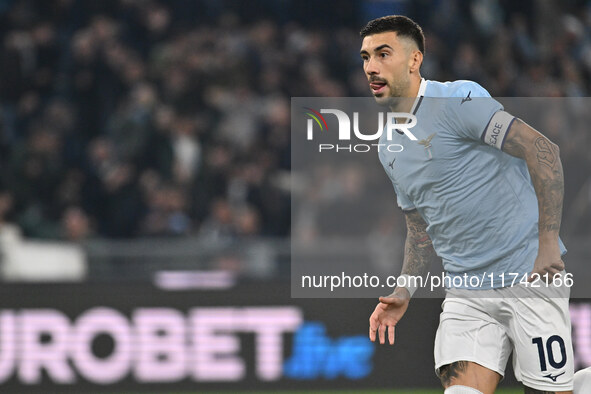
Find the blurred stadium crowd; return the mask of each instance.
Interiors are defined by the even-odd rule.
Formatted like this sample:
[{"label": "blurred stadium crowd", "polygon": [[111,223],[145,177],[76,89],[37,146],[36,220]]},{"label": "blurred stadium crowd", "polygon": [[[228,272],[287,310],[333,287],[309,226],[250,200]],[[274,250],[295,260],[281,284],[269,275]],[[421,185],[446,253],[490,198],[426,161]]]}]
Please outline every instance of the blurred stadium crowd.
[{"label": "blurred stadium crowd", "polygon": [[[404,13],[416,19],[426,29],[427,53],[422,71],[426,78],[439,80],[472,79],[482,84],[495,96],[588,96],[591,90],[591,2],[477,0],[473,1],[306,1],[121,0],[89,1],[59,0],[1,0],[0,5],[0,177],[0,222],[17,223],[28,237],[75,240],[91,237],[120,238],[196,234],[206,239],[231,239],[256,236],[287,236],[290,228],[290,96],[369,96],[369,90],[361,68],[358,31],[368,19],[385,14]],[[560,145],[567,179],[566,217],[589,218],[591,137],[586,128],[542,130]],[[588,220],[577,220],[571,231],[591,231]]]}]

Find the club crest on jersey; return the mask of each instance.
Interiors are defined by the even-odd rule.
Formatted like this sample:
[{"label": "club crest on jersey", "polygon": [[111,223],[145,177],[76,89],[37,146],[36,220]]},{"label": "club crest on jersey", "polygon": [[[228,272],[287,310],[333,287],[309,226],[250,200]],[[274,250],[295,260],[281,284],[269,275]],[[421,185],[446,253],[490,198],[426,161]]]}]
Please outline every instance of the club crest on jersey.
[{"label": "club crest on jersey", "polygon": [[429,159],[432,159],[432,153],[430,148],[432,147],[431,140],[435,137],[437,133],[432,133],[432,134],[427,137],[427,138],[419,140],[418,142],[419,144],[424,146],[424,147],[427,151]]},{"label": "club crest on jersey", "polygon": [[431,144],[431,140],[436,136],[436,133],[433,133],[426,138],[427,139],[422,139],[418,141],[419,144],[424,146],[426,150],[432,146]]}]

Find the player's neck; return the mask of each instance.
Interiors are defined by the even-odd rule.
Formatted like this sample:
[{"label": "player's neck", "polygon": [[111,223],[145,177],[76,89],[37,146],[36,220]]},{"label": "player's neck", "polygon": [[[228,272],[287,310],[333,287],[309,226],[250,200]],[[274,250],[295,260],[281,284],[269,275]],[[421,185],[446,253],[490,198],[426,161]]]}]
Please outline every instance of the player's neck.
[{"label": "player's neck", "polygon": [[410,81],[409,90],[407,93],[406,97],[412,98],[416,98],[417,97],[419,92],[422,79],[421,75],[417,73],[417,74],[412,75]]},{"label": "player's neck", "polygon": [[419,93],[422,80],[421,74],[415,74],[411,76],[409,87],[405,94],[401,96],[402,100],[397,100],[394,102],[395,104],[390,106],[390,109],[395,112],[410,112]]}]

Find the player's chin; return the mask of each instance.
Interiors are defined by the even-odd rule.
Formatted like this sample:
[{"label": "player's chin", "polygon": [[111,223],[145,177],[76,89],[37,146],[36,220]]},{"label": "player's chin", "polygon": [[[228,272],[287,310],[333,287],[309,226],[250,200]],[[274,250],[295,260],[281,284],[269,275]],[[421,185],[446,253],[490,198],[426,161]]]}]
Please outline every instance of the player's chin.
[{"label": "player's chin", "polygon": [[378,95],[375,95],[374,93],[374,99],[375,99],[377,104],[382,105],[389,105],[390,101],[390,97],[382,93]]}]

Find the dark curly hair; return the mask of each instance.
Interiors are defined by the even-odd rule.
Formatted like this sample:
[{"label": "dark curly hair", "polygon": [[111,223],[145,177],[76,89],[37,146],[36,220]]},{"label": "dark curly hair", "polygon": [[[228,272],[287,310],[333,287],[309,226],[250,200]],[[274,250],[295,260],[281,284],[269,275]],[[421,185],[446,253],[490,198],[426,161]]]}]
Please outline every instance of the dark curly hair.
[{"label": "dark curly hair", "polygon": [[365,27],[360,32],[360,36],[363,38],[370,35],[386,32],[396,32],[399,36],[411,38],[416,43],[418,48],[421,53],[425,54],[425,38],[421,27],[411,19],[402,15],[391,15],[382,17],[369,21]]}]

